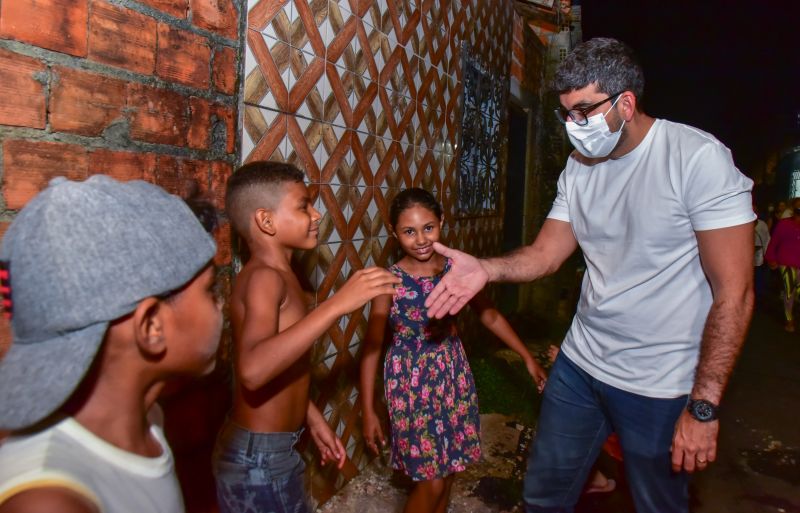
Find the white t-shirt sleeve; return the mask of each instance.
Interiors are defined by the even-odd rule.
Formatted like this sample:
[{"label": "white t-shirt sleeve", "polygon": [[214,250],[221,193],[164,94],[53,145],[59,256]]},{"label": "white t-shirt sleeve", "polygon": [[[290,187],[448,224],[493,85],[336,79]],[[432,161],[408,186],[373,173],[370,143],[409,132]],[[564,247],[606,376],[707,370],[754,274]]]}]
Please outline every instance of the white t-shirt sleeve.
[{"label": "white t-shirt sleeve", "polygon": [[569,210],[568,205],[566,189],[567,189],[566,182],[567,171],[565,169],[559,177],[557,184],[557,194],[550,211],[546,217],[566,222],[570,222]]},{"label": "white t-shirt sleeve", "polygon": [[753,221],[756,217],[752,207],[751,191],[753,182],[739,171],[735,166],[729,150],[723,145],[717,142],[702,145],[690,158],[685,169],[683,195],[686,207],[694,230],[698,231],[715,229],[740,225]]}]

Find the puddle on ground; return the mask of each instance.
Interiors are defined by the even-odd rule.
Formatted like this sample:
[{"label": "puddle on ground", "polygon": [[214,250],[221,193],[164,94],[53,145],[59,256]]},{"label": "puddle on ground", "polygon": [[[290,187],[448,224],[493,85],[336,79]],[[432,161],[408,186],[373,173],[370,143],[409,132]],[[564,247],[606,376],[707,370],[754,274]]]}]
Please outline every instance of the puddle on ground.
[{"label": "puddle on ground", "polygon": [[800,485],[800,449],[783,448],[779,445],[775,447],[771,446],[764,450],[746,451],[744,453],[748,467],[755,472],[765,475],[783,480],[795,486]]},{"label": "puddle on ground", "polygon": [[504,511],[512,510],[522,502],[522,482],[516,479],[495,477],[488,476],[480,478],[478,483],[472,491],[472,495],[480,499],[487,504],[494,505]]},{"label": "puddle on ground", "polygon": [[746,495],[742,497],[749,501],[755,502],[756,504],[768,506],[775,508],[776,512],[781,513],[800,513],[800,505],[793,503],[792,502],[782,498],[770,495]]}]

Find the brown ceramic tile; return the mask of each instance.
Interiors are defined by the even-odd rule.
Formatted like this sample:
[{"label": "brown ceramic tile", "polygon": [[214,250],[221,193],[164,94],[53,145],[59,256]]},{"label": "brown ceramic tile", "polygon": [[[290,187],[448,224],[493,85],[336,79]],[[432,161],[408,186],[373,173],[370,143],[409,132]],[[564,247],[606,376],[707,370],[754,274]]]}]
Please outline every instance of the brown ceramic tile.
[{"label": "brown ceramic tile", "polygon": [[320,179],[320,172],[314,152],[321,141],[321,126],[319,121],[311,120],[289,115],[287,119],[287,145],[285,161],[293,164],[305,173],[309,182],[318,183]]},{"label": "brown ceramic tile", "polygon": [[351,145],[352,131],[343,127],[324,123],[322,127],[322,144],[320,148],[318,164],[321,170],[321,183],[343,185],[349,185],[352,179],[353,171],[353,159]]},{"label": "brown ceramic tile", "polygon": [[[331,33],[326,36],[330,42],[327,48],[326,60],[351,71],[356,69],[355,55],[360,47],[357,35],[357,27],[359,23],[359,19],[349,11],[342,8],[331,0],[329,6],[328,25],[328,29]],[[357,48],[353,45],[359,45]]]},{"label": "brown ceramic tile", "polygon": [[318,269],[319,276],[322,277],[317,288],[317,299],[318,303],[323,301],[338,290],[344,283],[349,264],[347,261],[347,248],[350,244],[346,242],[341,243],[321,243],[318,248],[319,252]]},{"label": "brown ceramic tile", "polygon": [[243,155],[243,161],[262,160],[284,160],[286,153],[287,115],[253,106],[245,106],[244,113],[244,130],[254,143],[254,147],[249,155]]},{"label": "brown ceramic tile", "polygon": [[337,243],[348,240],[347,233],[348,222],[350,214],[349,196],[350,192],[349,186],[345,185],[329,184],[320,184],[320,200],[317,204],[322,217],[320,224],[320,240],[329,243]]},{"label": "brown ceramic tile", "polygon": [[291,7],[291,0],[260,0],[248,10],[247,21],[248,27],[257,31],[270,30],[266,27],[277,17],[282,16],[288,20]]},{"label": "brown ceramic tile", "polygon": [[423,150],[418,147],[415,156],[415,162],[416,172],[413,181],[413,186],[422,188],[429,191],[438,190],[437,185],[437,181],[438,175],[435,169],[435,160],[432,150]]},{"label": "brown ceramic tile", "polygon": [[290,62],[288,112],[293,113],[295,112],[304,117],[321,120],[323,116],[323,97],[326,80],[323,79],[325,68],[325,61],[321,58],[303,52],[290,46],[289,52]]},{"label": "brown ceramic tile", "polygon": [[355,103],[354,82],[353,84],[354,75],[351,73],[328,62],[326,65],[326,75],[328,87],[325,92],[323,111],[323,120],[328,123],[334,124],[339,126],[350,127],[353,123],[353,111],[352,107]]},{"label": "brown ceramic tile", "polygon": [[372,199],[372,191],[373,187],[362,187],[350,186],[350,191],[348,196],[350,209],[348,222],[347,239],[352,241],[368,239],[371,235],[371,222],[366,215],[370,203]]},{"label": "brown ceramic tile", "polygon": [[276,40],[267,38],[262,34],[252,30],[248,30],[247,37],[248,48],[257,65],[245,79],[245,89],[244,102],[251,104],[258,105],[279,110],[286,110],[288,103],[287,74],[289,59],[289,46]]},{"label": "brown ceramic tile", "polygon": [[385,34],[392,32],[393,28],[390,11],[386,7],[386,0],[376,0],[370,4],[368,11],[362,16],[363,23],[369,25],[375,29],[380,31]]},{"label": "brown ceramic tile", "polygon": [[361,47],[361,58],[364,62],[364,66],[368,72],[371,79],[376,82],[380,81],[380,73],[385,64],[383,56],[382,48],[387,37],[377,28],[366,23],[362,23],[358,25],[358,35]]},{"label": "brown ceramic tile", "polygon": [[358,74],[353,74],[355,101],[353,109],[353,118],[351,128],[363,132],[372,133],[379,136],[382,134],[377,133],[377,118],[376,107],[380,110],[380,102],[378,96],[378,84]]},{"label": "brown ceramic tile", "polygon": [[374,178],[381,165],[388,155],[388,150],[391,145],[391,141],[378,137],[374,135],[361,132],[355,132],[352,143],[355,165],[367,183],[375,183]]},{"label": "brown ceramic tile", "polygon": [[326,50],[323,35],[320,31],[323,22],[328,16],[328,0],[307,0],[294,3],[294,18],[292,22],[290,39],[289,43],[294,47],[300,49],[306,53],[311,54],[324,59]]}]

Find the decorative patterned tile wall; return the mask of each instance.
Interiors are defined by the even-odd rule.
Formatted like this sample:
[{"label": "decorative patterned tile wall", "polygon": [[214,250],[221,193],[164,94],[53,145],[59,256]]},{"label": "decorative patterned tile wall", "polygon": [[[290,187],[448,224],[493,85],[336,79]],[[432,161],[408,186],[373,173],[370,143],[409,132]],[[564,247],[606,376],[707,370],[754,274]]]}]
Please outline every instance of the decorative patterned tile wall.
[{"label": "decorative patterned tile wall", "polygon": [[[300,264],[320,303],[334,293],[352,271],[371,265],[387,266],[393,260],[395,248],[388,230],[388,205],[398,191],[411,186],[422,186],[441,199],[445,209],[444,242],[478,255],[499,253],[502,234],[502,210],[497,216],[461,219],[453,215],[456,189],[456,152],[460,134],[462,81],[461,58],[463,42],[497,77],[509,77],[514,10],[512,0],[249,0],[246,38],[244,111],[241,142],[243,161],[270,159],[292,162],[306,173],[318,210],[323,213],[319,248],[301,255]],[[346,446],[349,459],[343,471],[317,468],[311,449],[307,449],[312,491],[317,500],[324,501],[368,461],[360,433],[357,381],[359,345],[366,329],[367,307],[342,319],[316,345],[312,355],[316,401]]]}]

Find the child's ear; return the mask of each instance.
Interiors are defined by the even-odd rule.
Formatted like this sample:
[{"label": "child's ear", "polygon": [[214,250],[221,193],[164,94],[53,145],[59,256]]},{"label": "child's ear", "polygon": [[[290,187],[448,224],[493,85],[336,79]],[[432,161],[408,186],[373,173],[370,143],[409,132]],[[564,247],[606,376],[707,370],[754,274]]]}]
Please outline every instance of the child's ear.
[{"label": "child's ear", "polygon": [[444,216],[443,214],[440,218],[440,232],[443,228],[444,220]]},{"label": "child's ear", "polygon": [[142,353],[151,357],[157,357],[163,354],[166,350],[166,343],[164,329],[164,309],[161,301],[153,297],[149,297],[140,302],[133,314],[135,340],[138,348]]},{"label": "child's ear", "polygon": [[255,211],[255,216],[256,224],[259,230],[269,235],[275,235],[274,216],[272,211],[262,208]]}]

